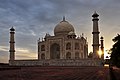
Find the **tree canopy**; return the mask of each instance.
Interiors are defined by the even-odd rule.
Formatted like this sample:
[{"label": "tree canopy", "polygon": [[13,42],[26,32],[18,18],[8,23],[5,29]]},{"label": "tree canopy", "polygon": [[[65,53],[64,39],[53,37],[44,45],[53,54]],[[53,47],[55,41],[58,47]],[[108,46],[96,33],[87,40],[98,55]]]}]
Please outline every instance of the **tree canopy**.
[{"label": "tree canopy", "polygon": [[114,44],[113,47],[111,49],[111,56],[110,60],[112,65],[114,65],[118,67],[120,67],[120,37],[119,33],[116,37],[115,36],[113,40]]}]

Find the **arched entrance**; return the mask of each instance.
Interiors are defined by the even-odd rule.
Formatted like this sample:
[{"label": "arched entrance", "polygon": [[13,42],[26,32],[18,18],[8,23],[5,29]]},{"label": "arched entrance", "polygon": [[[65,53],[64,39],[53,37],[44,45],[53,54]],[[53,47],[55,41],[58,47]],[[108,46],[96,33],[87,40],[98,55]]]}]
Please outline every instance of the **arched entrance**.
[{"label": "arched entrance", "polygon": [[60,59],[60,48],[59,44],[55,43],[51,45],[50,50],[50,59]]},{"label": "arched entrance", "polygon": [[75,55],[75,59],[79,59],[79,52],[76,52]]},{"label": "arched entrance", "polygon": [[43,52],[41,55],[41,59],[45,59],[45,54]]},{"label": "arched entrance", "polygon": [[68,52],[66,54],[66,59],[71,59],[71,54],[72,53]]}]

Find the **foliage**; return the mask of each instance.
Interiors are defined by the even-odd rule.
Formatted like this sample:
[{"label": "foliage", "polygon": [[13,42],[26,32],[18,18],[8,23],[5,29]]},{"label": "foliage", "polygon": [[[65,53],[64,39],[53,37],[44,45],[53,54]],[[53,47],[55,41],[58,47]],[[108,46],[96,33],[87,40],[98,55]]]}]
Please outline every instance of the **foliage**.
[{"label": "foliage", "polygon": [[112,65],[114,65],[118,67],[120,67],[120,36],[119,33],[116,37],[115,36],[113,40],[114,44],[111,50],[111,56],[110,60]]}]

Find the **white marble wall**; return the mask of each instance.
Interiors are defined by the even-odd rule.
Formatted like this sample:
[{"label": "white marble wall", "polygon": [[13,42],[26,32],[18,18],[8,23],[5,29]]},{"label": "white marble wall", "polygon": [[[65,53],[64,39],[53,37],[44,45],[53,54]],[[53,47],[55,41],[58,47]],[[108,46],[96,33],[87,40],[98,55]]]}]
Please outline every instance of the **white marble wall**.
[{"label": "white marble wall", "polygon": [[99,59],[77,59],[79,60],[75,59],[68,59],[70,60],[65,59],[53,60],[46,59],[48,60],[19,60],[9,61],[9,65],[14,66],[102,66],[102,61]]}]

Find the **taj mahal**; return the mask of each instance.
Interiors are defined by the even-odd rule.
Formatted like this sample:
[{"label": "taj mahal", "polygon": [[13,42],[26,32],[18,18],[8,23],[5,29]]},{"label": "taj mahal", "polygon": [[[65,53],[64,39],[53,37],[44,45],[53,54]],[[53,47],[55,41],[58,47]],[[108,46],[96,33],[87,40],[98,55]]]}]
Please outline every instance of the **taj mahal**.
[{"label": "taj mahal", "polygon": [[54,31],[54,36],[49,35],[51,34],[46,33],[44,39],[40,40],[39,38],[38,43],[38,59],[24,60],[19,60],[15,59],[15,42],[14,38],[15,30],[13,27],[10,29],[10,51],[9,49],[10,54],[9,65],[14,66],[102,66],[103,59],[99,57],[98,52],[101,44],[101,49],[103,52],[104,47],[103,46],[103,36],[101,39],[101,43],[100,45],[99,42],[99,33],[98,20],[99,22],[98,16],[99,16],[96,12],[91,16],[93,17],[92,22],[93,20],[93,33],[92,31],[93,37],[93,45],[92,43],[93,49],[93,56],[92,58],[88,58],[88,43],[86,38],[82,35],[78,37],[77,36],[75,32],[74,26],[68,22],[65,18],[65,17],[55,26]]},{"label": "taj mahal", "polygon": [[75,30],[74,32],[74,27],[67,21],[65,20],[65,16],[62,21],[60,23],[55,26],[54,33],[55,36],[50,36],[50,34],[46,34],[44,39],[46,40],[42,41],[38,41],[38,57],[39,61],[41,59],[83,59],[87,58],[88,50],[88,45],[86,40],[83,36],[79,37],[76,37]]}]

